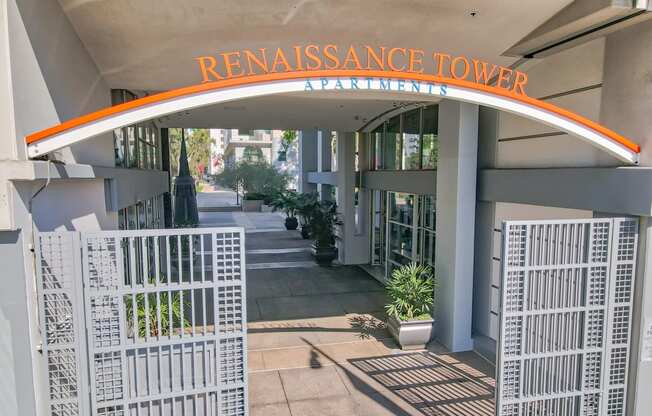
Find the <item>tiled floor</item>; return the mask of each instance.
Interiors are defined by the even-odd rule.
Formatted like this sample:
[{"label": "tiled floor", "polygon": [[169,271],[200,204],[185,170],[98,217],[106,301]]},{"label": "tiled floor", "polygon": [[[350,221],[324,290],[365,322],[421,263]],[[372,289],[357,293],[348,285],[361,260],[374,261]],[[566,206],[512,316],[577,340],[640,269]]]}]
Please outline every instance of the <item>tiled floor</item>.
[{"label": "tiled floor", "polygon": [[245,226],[247,231],[246,239],[249,393],[250,414],[254,416],[385,415],[493,415],[493,367],[474,353],[450,354],[433,342],[427,351],[406,354],[399,350],[386,329],[384,311],[385,295],[383,286],[358,267],[338,266],[324,268],[315,266],[309,251],[310,242],[301,238],[299,232],[283,230],[283,218],[275,214],[264,214],[204,212],[201,217],[204,226]]},{"label": "tiled floor", "polygon": [[312,261],[308,251],[282,252],[287,248],[307,248],[310,242],[300,239],[298,232],[252,233],[247,236],[247,264],[266,266],[247,270],[249,389],[250,412],[252,416],[293,415],[411,415],[486,414],[487,409],[492,409],[493,368],[475,354],[449,355],[434,343],[428,352],[403,354],[391,338],[384,324],[385,293],[382,286],[359,268],[347,266],[321,267],[289,267]]}]

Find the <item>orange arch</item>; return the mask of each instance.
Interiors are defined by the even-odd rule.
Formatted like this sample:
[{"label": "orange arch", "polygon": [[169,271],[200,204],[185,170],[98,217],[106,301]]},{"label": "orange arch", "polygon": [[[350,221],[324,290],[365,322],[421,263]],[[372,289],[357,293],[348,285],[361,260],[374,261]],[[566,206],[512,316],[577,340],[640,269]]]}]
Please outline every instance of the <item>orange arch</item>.
[{"label": "orange arch", "polygon": [[26,144],[30,145],[59,133],[130,110],[199,93],[234,87],[278,81],[284,81],[318,77],[328,78],[345,77],[359,77],[386,78],[412,80],[441,84],[452,85],[514,100],[552,113],[566,118],[600,133],[617,143],[636,153],[640,153],[640,146],[629,139],[595,122],[570,111],[540,100],[499,88],[458,79],[427,74],[392,71],[369,70],[329,70],[295,71],[245,76],[188,86],[148,96],[125,103],[96,111],[64,122],[60,124],[29,135],[25,138]]}]

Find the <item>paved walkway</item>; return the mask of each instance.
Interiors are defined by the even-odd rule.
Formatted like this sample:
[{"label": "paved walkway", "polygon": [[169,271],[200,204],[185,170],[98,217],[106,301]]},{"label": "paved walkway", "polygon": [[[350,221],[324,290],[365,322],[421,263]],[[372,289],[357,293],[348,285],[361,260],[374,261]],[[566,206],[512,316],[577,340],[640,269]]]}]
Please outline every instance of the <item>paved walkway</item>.
[{"label": "paved walkway", "polygon": [[[283,218],[268,218],[257,228],[256,214],[242,214],[253,226],[247,228],[246,243],[249,384],[250,415],[254,416],[385,415],[493,415],[493,368],[474,353],[449,354],[435,343],[426,351],[407,354],[400,351],[386,329],[383,309],[386,299],[383,286],[359,268],[351,266],[317,267],[309,251],[310,242],[302,239],[298,231],[260,231],[276,222],[283,228]],[[236,224],[227,222],[209,224],[215,226]]]},{"label": "paved walkway", "polygon": [[232,190],[215,185],[204,184],[202,191],[197,193],[197,205],[200,210],[221,207],[238,207],[236,193]]}]

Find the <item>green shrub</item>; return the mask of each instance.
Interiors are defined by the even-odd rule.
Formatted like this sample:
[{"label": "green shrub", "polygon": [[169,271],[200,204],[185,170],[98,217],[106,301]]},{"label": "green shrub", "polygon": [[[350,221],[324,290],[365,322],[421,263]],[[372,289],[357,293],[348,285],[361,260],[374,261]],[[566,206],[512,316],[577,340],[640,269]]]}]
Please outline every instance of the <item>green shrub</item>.
[{"label": "green shrub", "polygon": [[403,321],[419,319],[429,319],[434,302],[434,291],[436,284],[434,275],[430,266],[411,263],[412,264],[402,266],[394,270],[390,280],[386,288],[389,302],[386,306],[386,310],[389,315]]},{"label": "green shrub", "polygon": [[228,167],[221,173],[215,176],[216,182],[235,191],[244,191],[245,194],[258,194],[267,197],[286,190],[289,179],[289,175],[278,171],[266,161],[250,162],[244,161],[239,163],[234,167]]},{"label": "green shrub", "polygon": [[265,200],[267,197],[267,195],[261,193],[251,192],[246,194],[245,193],[244,199],[247,200]]}]

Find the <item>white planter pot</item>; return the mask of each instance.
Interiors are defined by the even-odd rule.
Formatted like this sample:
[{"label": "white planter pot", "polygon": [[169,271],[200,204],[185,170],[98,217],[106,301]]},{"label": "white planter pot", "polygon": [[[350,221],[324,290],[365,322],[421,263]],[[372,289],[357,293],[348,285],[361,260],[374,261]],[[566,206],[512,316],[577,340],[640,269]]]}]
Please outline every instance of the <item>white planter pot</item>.
[{"label": "white planter pot", "polygon": [[422,320],[402,321],[390,316],[388,322],[388,327],[389,331],[404,351],[405,350],[425,349],[426,344],[432,339],[434,319]]}]

